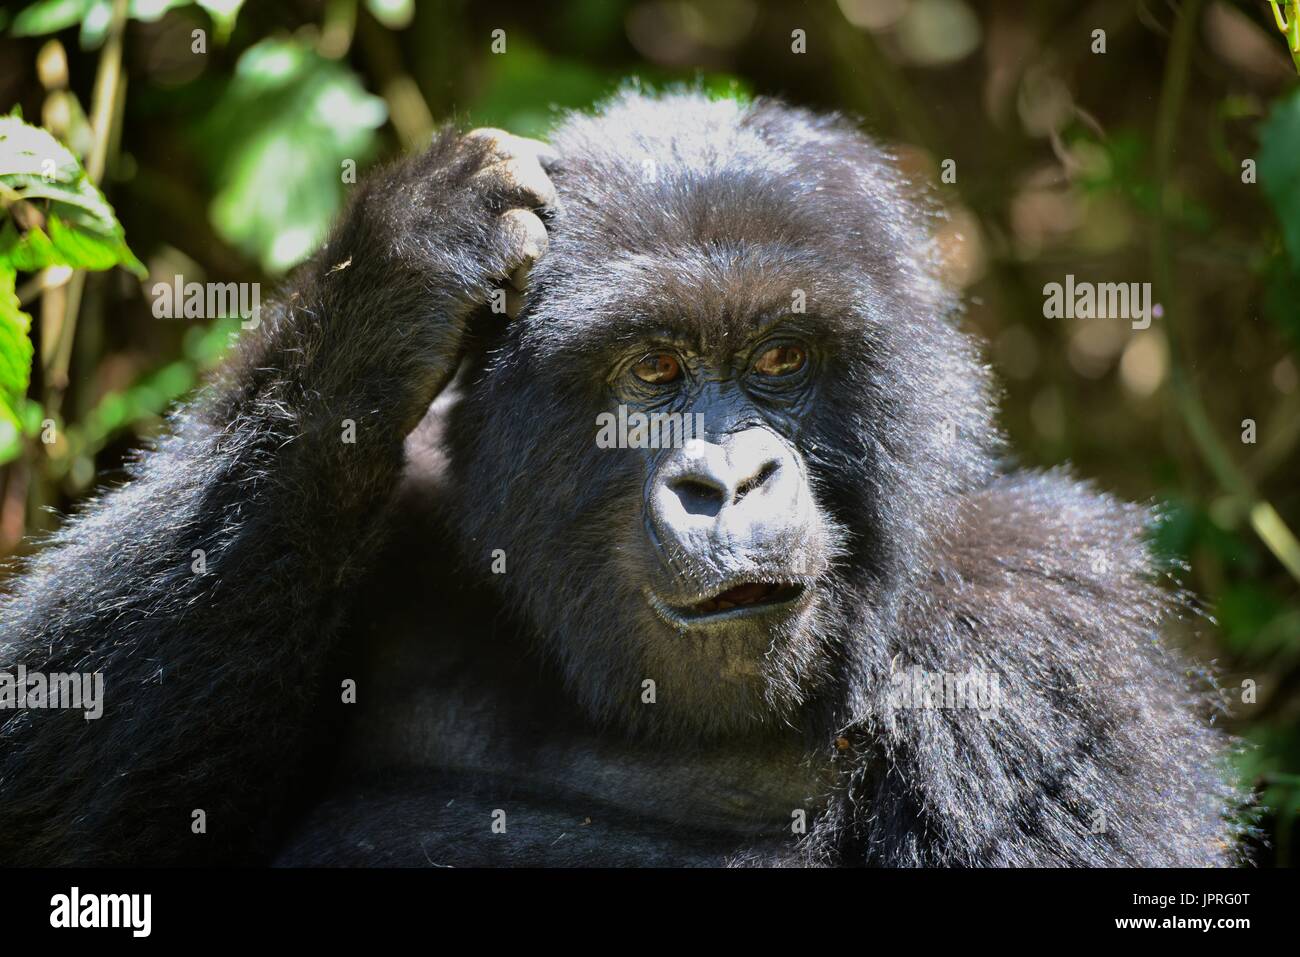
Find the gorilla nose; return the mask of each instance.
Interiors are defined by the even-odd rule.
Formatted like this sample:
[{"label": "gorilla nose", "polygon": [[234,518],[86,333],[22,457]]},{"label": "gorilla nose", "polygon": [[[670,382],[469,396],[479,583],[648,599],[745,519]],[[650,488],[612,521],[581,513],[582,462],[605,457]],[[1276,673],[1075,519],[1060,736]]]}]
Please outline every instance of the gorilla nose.
[{"label": "gorilla nose", "polygon": [[675,544],[697,559],[717,557],[720,549],[734,557],[769,558],[802,544],[812,517],[811,497],[794,455],[770,430],[753,427],[727,436],[718,443],[693,438],[662,463],[652,486],[650,509],[656,531],[665,544]]},{"label": "gorilla nose", "polygon": [[669,480],[668,488],[676,495],[682,509],[690,515],[717,519],[723,509],[737,504],[750,492],[761,489],[774,478],[781,467],[780,460],[773,458],[762,463],[754,474],[736,481],[727,469],[714,469],[707,460],[700,461],[687,473]]}]

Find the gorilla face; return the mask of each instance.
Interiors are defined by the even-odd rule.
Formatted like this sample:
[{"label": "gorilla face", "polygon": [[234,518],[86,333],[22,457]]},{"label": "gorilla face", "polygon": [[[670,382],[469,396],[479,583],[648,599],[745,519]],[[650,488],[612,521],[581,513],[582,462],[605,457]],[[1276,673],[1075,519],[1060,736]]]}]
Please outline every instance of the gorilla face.
[{"label": "gorilla face", "polygon": [[[627,610],[648,678],[656,679],[656,691],[682,696],[692,714],[720,708],[728,725],[784,714],[801,702],[823,678],[831,645],[819,631],[830,600],[827,577],[843,536],[816,498],[808,462],[800,448],[820,386],[822,337],[813,323],[790,316],[747,315],[745,322],[724,323],[725,334],[714,341],[684,309],[685,322],[644,328],[634,339],[606,343],[608,409],[648,421],[682,422],[688,434],[650,435],[651,441],[668,437],[676,448],[601,449],[605,458],[623,457],[629,482],[615,550],[604,555],[607,565],[640,593]],[[745,284],[744,276],[721,270],[713,283],[730,289]],[[701,305],[716,295],[718,308],[729,298],[724,291],[703,288],[692,299]]]},{"label": "gorilla face", "polygon": [[[965,340],[942,321],[950,305],[920,260],[925,230],[873,146],[856,134],[790,109],[667,99],[618,102],[598,116],[574,118],[554,138],[564,163],[553,175],[560,197],[548,253],[534,272],[524,313],[500,333],[449,425],[455,504],[467,561],[486,567],[495,548],[507,554],[507,572],[493,579],[528,621],[590,714],[643,732],[715,735],[792,720],[832,678],[845,641],[881,639],[892,597],[923,569],[923,544],[944,518],[943,500],[988,468],[982,447],[991,444],[982,374]],[[675,422],[674,441],[656,443],[639,434],[619,448],[600,441],[602,423]]]},{"label": "gorilla face", "polygon": [[776,628],[796,618],[812,605],[816,580],[828,567],[828,535],[797,445],[800,427],[816,388],[811,332],[778,320],[719,349],[670,330],[646,330],[646,335],[615,352],[609,387],[610,399],[640,422],[681,422],[683,434],[648,435],[652,448],[639,450],[644,539],[629,557],[642,581],[649,606],[678,633],[705,633],[762,643]]},{"label": "gorilla face", "polygon": [[[649,302],[632,307],[635,331],[592,318],[583,336],[567,341],[522,339],[499,354],[485,380],[467,396],[457,430],[467,441],[464,488],[482,490],[499,505],[465,504],[480,520],[469,535],[482,555],[505,548],[508,571],[496,580],[524,608],[569,676],[575,693],[596,713],[638,726],[725,730],[787,717],[825,680],[834,650],[834,564],[845,548],[848,533],[828,512],[818,488],[817,464],[804,451],[820,435],[813,412],[835,374],[830,341],[815,319],[768,309],[732,319],[721,312],[736,291],[752,284],[746,271],[713,265],[711,281],[679,300],[673,316],[651,317]],[[598,441],[601,422],[636,422],[639,418],[678,425],[650,435],[624,432],[623,448]],[[642,703],[645,680],[655,681],[655,704]],[[680,276],[681,261],[660,266]]]}]

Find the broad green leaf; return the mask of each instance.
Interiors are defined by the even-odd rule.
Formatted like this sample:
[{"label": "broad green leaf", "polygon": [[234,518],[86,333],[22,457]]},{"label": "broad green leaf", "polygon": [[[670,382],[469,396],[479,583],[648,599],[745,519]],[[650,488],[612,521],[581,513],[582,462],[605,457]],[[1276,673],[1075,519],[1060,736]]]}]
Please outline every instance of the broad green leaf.
[{"label": "broad green leaf", "polygon": [[86,176],[74,156],[47,131],[31,126],[14,116],[0,117],[0,196],[7,201],[22,200],[32,204],[46,216],[45,228],[33,227],[20,237],[13,223],[7,220],[0,228],[0,252],[15,269],[31,272],[54,264],[101,271],[119,264],[143,277],[146,270],[127,246],[122,229],[110,204]]},{"label": "broad green leaf", "polygon": [[357,78],[344,64],[320,56],[304,42],[272,38],[255,45],[241,56],[232,79],[194,133],[217,189],[209,211],[217,230],[237,247],[258,258],[269,272],[283,272],[308,256],[321,242],[343,199],[343,161],[350,160],[360,166],[375,150],[375,130],[386,120],[384,101],[366,92]]},{"label": "broad green leaf", "polygon": [[[102,44],[112,19],[112,0],[39,0],[25,8],[14,17],[12,32],[15,36],[33,36],[53,33],[80,24],[79,42],[84,49],[92,49]],[[144,22],[154,22],[162,18],[169,10],[190,5],[194,1],[211,16],[219,36],[228,38],[243,0],[131,0],[128,6],[128,18]]]},{"label": "broad green leaf", "polygon": [[[22,418],[31,367],[30,317],[21,310],[16,291],[17,272],[36,272],[54,265],[101,271],[120,264],[142,276],[146,270],[126,245],[122,229],[112,209],[98,189],[88,180],[73,154],[46,131],[29,125],[13,115],[0,118],[0,387],[0,464],[17,456],[21,450]],[[29,206],[21,229],[9,213],[20,202]]]},{"label": "broad green leaf", "polygon": [[14,270],[26,272],[36,272],[53,263],[57,257],[52,243],[44,230],[38,227],[29,230],[20,237],[17,229],[12,222],[6,221],[0,228],[0,261],[5,263]]},{"label": "broad green leaf", "polygon": [[58,216],[51,214],[47,224],[50,239],[59,260],[54,264],[95,271],[109,269],[120,263],[129,263],[132,269],[139,264],[119,237],[105,237],[93,231],[80,229],[64,223]]},{"label": "broad green leaf", "polygon": [[120,241],[70,227],[52,214],[47,221],[47,230],[36,227],[19,236],[13,224],[9,222],[0,227],[0,258],[6,259],[11,267],[23,272],[35,272],[50,266],[60,266],[97,271],[108,269],[126,261],[123,257],[133,257]]},{"label": "broad green leaf", "polygon": [[30,317],[21,310],[16,291],[16,271],[10,266],[0,261],[0,464],[17,457],[21,449],[22,423],[19,413],[28,386],[33,349],[29,338]]},{"label": "broad green leaf", "polygon": [[16,115],[0,116],[0,176],[28,176],[39,182],[47,178],[56,183],[74,182],[82,171],[75,156],[46,130],[26,123]]}]

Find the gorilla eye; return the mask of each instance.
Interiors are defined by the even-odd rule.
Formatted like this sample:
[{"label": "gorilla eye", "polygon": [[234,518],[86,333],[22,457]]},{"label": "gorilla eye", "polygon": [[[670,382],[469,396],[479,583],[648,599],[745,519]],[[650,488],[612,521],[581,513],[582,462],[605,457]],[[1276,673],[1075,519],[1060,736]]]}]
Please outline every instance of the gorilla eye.
[{"label": "gorilla eye", "polygon": [[797,371],[803,367],[806,361],[806,353],[801,347],[794,345],[781,345],[765,351],[759,358],[754,366],[755,371],[764,376],[784,376]]},{"label": "gorilla eye", "polygon": [[632,368],[633,373],[641,380],[647,383],[656,385],[669,383],[681,377],[681,369],[679,361],[672,355],[665,353],[659,353],[646,356]]}]

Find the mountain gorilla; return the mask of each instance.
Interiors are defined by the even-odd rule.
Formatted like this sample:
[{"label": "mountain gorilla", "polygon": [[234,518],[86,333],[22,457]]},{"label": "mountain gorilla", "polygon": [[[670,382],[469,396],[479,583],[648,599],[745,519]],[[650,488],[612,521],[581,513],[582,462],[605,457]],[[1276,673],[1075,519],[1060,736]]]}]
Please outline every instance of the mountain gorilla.
[{"label": "mountain gorilla", "polygon": [[[0,859],[3,863],[1117,865],[1208,865],[1236,861],[1238,796],[1221,763],[1230,743],[1207,722],[1211,695],[1159,642],[1183,601],[1160,586],[1142,534],[1150,516],[1056,472],[1009,471],[1002,463],[986,374],[973,343],[950,323],[958,304],[936,278],[927,213],[881,149],[841,121],[781,105],[624,93],[594,115],[570,116],[547,146],[494,131],[451,134],[359,187],[337,229],[283,302],[123,484],[71,519],[17,581],[4,605],[0,667],[104,675],[103,719],[68,710],[10,711],[0,738]],[[663,443],[627,434],[615,449],[595,440],[604,413],[628,421],[703,422],[703,432]]]}]

